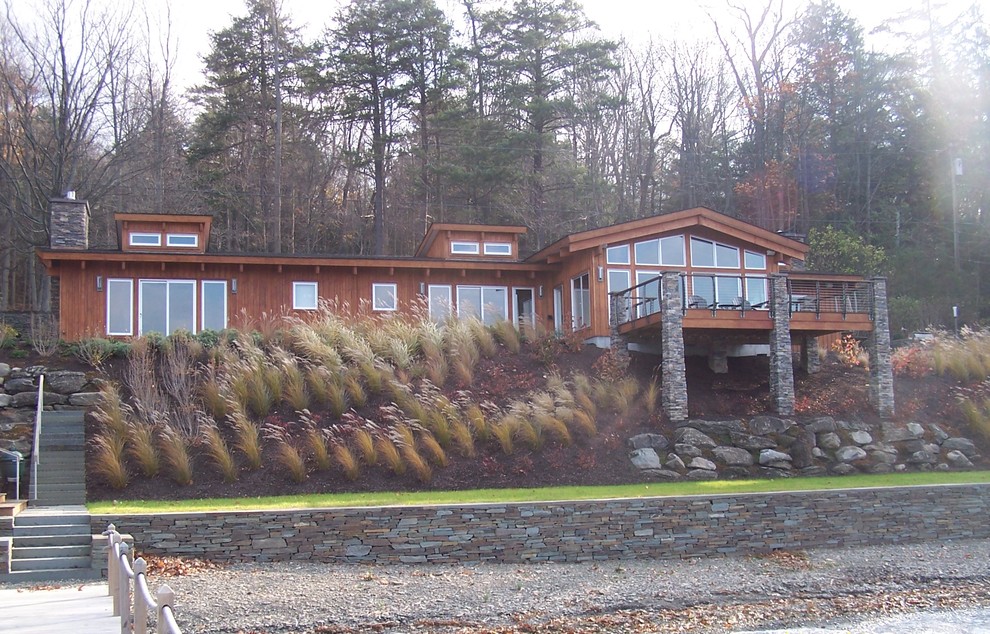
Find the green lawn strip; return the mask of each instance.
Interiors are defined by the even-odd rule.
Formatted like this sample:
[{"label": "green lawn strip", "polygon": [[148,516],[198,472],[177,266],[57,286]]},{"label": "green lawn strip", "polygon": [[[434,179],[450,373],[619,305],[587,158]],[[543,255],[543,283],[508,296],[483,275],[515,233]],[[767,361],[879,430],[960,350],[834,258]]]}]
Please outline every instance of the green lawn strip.
[{"label": "green lawn strip", "polygon": [[309,494],[248,498],[195,499],[172,501],[153,501],[131,500],[90,502],[87,506],[92,514],[136,514],[145,513],[292,509],[405,505],[430,505],[487,503],[576,501],[580,500],[698,495],[733,494],[903,486],[990,483],[990,471],[967,472],[935,473],[930,472],[764,480],[721,480],[698,482],[654,483],[602,486],[578,486],[523,489],[488,489],[444,491],[346,493],[332,494]]}]

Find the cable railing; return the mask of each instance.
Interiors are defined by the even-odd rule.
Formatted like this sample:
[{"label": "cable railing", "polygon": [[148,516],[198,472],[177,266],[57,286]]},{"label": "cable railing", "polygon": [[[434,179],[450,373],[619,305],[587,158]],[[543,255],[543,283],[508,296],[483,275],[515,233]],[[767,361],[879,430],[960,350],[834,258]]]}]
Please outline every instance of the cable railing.
[{"label": "cable railing", "polygon": [[[147,565],[143,558],[138,558],[131,564],[129,557],[129,548],[112,523],[103,534],[108,536],[108,579],[109,593],[113,598],[113,616],[119,616],[121,621],[121,632],[125,634],[148,634],[148,615],[153,612],[156,616],[156,634],[182,634],[175,620],[173,607],[175,595],[168,585],[162,585],[153,598],[147,583],[146,575]],[[131,592],[133,579],[133,597]]]},{"label": "cable railing", "polygon": [[40,461],[40,442],[42,419],[42,415],[44,403],[44,389],[45,377],[43,373],[39,376],[38,395],[37,400],[33,442],[30,467],[31,467],[29,491],[29,500],[37,500],[37,485],[38,479],[37,474]]},{"label": "cable railing", "polygon": [[[680,286],[683,312],[693,309],[708,309],[714,317],[720,311],[734,311],[744,314],[748,311],[766,311],[773,317],[774,289],[769,276],[683,273]],[[844,319],[851,314],[866,314],[873,318],[874,303],[871,283],[867,281],[853,281],[816,275],[814,279],[788,276],[789,314],[812,312],[819,318],[824,314],[839,315]],[[609,293],[611,317],[616,326],[660,312],[663,302],[660,291],[661,276],[656,276],[624,290]]]}]

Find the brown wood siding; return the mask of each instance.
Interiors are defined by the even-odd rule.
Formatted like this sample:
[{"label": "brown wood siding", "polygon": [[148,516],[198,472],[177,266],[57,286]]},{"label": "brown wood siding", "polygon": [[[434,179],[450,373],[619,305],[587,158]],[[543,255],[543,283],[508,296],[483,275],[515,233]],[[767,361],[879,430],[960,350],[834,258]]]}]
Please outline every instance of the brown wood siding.
[{"label": "brown wood siding", "polygon": [[[425,257],[450,260],[455,259],[483,259],[487,261],[503,257],[507,261],[517,261],[519,258],[517,234],[497,231],[468,231],[460,230],[458,231],[441,231],[425,253]],[[484,254],[484,242],[507,243],[512,245],[512,254],[508,256],[493,256]],[[479,247],[477,255],[451,253],[451,246],[452,242],[468,242],[477,243]]]},{"label": "brown wood siding", "polygon": [[[53,272],[61,277],[61,301],[63,309],[60,322],[62,338],[68,340],[107,335],[107,284],[109,279],[128,279],[133,281],[132,320],[135,336],[138,328],[139,280],[196,280],[196,328],[201,329],[201,282],[205,280],[224,280],[227,284],[227,315],[229,327],[243,325],[242,311],[256,320],[263,313],[270,315],[285,314],[305,318],[311,311],[293,309],[293,282],[317,282],[319,299],[334,301],[341,311],[354,314],[361,310],[376,314],[388,315],[391,311],[371,311],[372,285],[376,283],[395,283],[400,313],[408,313],[420,299],[420,285],[461,285],[506,287],[509,292],[509,317],[514,309],[512,288],[533,288],[537,319],[545,319],[552,306],[549,277],[529,271],[491,271],[463,269],[411,269],[380,267],[362,268],[302,265],[298,266],[135,262],[88,262],[83,269],[82,262],[60,262]],[[103,276],[104,290],[97,291],[96,276]],[[539,286],[544,286],[544,297],[538,297]],[[237,293],[232,292],[232,282],[237,279]]]},{"label": "brown wood siding", "polygon": [[[125,219],[120,221],[120,230],[121,250],[125,252],[172,253],[204,253],[208,240],[208,223],[204,221],[174,221],[158,219],[138,220]],[[191,234],[197,236],[197,247],[167,247],[167,234]],[[161,236],[161,246],[131,245],[129,236],[133,233],[153,233]]]}]

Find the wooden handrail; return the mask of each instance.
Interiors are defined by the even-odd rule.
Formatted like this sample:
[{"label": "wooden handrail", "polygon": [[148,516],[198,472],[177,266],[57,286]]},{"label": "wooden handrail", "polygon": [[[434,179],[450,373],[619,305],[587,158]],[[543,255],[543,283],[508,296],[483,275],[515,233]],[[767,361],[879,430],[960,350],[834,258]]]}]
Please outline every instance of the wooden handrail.
[{"label": "wooden handrail", "polygon": [[[148,614],[153,611],[156,615],[156,634],[182,634],[175,620],[173,607],[175,596],[169,585],[162,585],[153,599],[147,583],[146,574],[147,564],[143,558],[136,559],[132,566],[129,559],[129,548],[112,523],[103,534],[108,536],[108,585],[109,595],[113,597],[113,614],[121,619],[121,634],[148,634]],[[131,592],[131,583],[132,579],[134,583],[133,598]]]}]

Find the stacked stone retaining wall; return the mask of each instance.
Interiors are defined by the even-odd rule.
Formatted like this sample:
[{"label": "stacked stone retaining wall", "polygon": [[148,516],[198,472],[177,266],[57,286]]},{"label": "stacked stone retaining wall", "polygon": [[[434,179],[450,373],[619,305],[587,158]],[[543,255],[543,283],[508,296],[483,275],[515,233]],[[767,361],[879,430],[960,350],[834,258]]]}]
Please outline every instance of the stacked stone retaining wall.
[{"label": "stacked stone retaining wall", "polygon": [[451,563],[473,561],[507,562],[550,561],[565,562],[641,558],[679,558],[728,554],[756,554],[781,549],[872,545],[990,537],[990,484],[755,494],[696,496],[571,502],[322,509],[268,512],[164,513],[149,515],[92,515],[92,532],[101,533],[110,522],[131,535],[142,552],[192,556],[222,561],[302,561],[372,563]]}]

